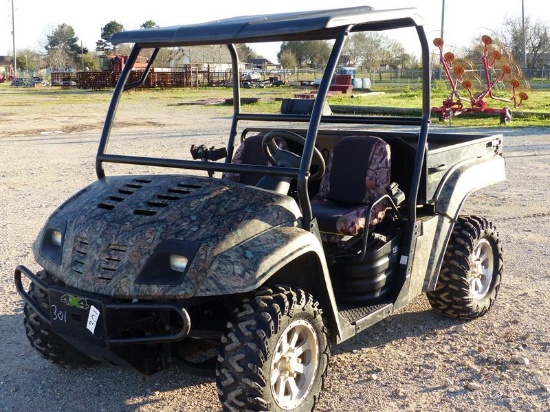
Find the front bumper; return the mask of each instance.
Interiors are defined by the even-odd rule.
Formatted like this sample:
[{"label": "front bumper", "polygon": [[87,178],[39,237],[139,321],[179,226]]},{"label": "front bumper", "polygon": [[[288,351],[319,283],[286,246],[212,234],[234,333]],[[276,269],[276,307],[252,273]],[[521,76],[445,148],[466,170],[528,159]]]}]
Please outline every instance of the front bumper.
[{"label": "front bumper", "polygon": [[[23,265],[19,265],[15,270],[14,279],[17,291],[23,299],[57,335],[79,350],[93,359],[109,361],[124,366],[129,366],[146,374],[152,373],[151,368],[158,370],[161,364],[154,366],[147,362],[143,363],[143,356],[147,351],[156,359],[165,358],[159,353],[167,348],[165,344],[182,340],[189,334],[191,327],[190,316],[184,308],[172,302],[140,302],[120,301],[107,297],[88,293],[68,287],[48,284]],[[42,290],[48,297],[48,312],[23,288],[22,275],[34,283],[34,287]]]}]

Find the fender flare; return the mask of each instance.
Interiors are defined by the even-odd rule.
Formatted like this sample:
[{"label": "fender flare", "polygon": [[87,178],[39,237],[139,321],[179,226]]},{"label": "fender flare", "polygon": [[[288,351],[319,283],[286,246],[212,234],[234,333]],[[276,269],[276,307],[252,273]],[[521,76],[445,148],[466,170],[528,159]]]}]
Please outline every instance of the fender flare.
[{"label": "fender flare", "polygon": [[323,248],[321,243],[315,235],[298,227],[278,226],[269,229],[255,236],[224,251],[213,258],[208,269],[208,276],[196,292],[195,296],[219,296],[231,294],[242,294],[251,292],[257,289],[267,282],[287,265],[306,255],[315,256],[320,273],[307,275],[316,276],[315,282],[318,286],[323,282],[323,296],[315,296],[322,304],[325,314],[338,332],[341,330],[335,298]]},{"label": "fender flare", "polygon": [[[423,292],[433,290],[436,286],[444,255],[455,223],[467,198],[474,192],[483,188],[506,180],[505,169],[505,159],[501,156],[495,156],[491,158],[484,157],[471,159],[459,163],[449,170],[441,182],[434,195],[435,205],[435,213],[440,216],[424,228],[427,236],[433,238],[433,242],[429,242],[423,256],[427,263],[423,285],[420,285]],[[436,236],[438,232],[441,236]]]},{"label": "fender flare", "polygon": [[506,180],[505,167],[505,159],[501,156],[495,156],[489,159],[485,157],[470,159],[459,163],[452,167],[442,180],[438,187],[434,196],[435,206],[435,212],[448,217],[454,222],[457,218],[465,201],[471,193],[483,188]]}]

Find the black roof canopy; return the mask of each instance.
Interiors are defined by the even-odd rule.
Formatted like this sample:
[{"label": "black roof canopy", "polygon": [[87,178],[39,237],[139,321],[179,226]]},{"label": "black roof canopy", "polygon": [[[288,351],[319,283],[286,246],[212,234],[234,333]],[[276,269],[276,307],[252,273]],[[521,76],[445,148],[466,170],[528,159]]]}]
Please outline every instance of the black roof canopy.
[{"label": "black roof canopy", "polygon": [[421,26],[423,21],[414,8],[410,8],[387,10],[376,10],[368,6],[349,8],[260,15],[237,17],[197,24],[127,31],[115,33],[111,39],[112,44],[129,43],[135,43],[145,47],[240,43],[252,43],[256,42],[325,39],[335,38],[342,28],[351,26],[353,31],[373,31]]}]

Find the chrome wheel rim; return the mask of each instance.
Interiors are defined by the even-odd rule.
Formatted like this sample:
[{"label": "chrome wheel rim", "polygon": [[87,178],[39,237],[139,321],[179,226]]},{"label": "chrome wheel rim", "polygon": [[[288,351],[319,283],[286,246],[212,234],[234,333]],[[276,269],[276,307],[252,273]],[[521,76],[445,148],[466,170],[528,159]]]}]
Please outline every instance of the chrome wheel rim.
[{"label": "chrome wheel rim", "polygon": [[287,410],[295,408],[307,397],[314,381],[318,366],[318,355],[319,347],[317,334],[312,325],[304,320],[295,320],[288,325],[281,335],[276,345],[271,366],[271,389],[274,400],[283,409]]},{"label": "chrome wheel rim", "polygon": [[490,290],[494,271],[494,260],[493,249],[490,243],[487,239],[481,239],[475,247],[470,257],[470,277],[469,279],[470,291],[474,299],[478,300],[484,298]]}]

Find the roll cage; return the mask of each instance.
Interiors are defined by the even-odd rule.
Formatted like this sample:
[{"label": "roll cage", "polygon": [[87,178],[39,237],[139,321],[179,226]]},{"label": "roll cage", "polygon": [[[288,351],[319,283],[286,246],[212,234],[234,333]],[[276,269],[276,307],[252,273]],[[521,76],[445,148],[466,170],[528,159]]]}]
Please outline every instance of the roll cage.
[{"label": "roll cage", "polygon": [[[418,140],[411,186],[408,190],[408,222],[415,222],[418,191],[426,153],[430,111],[430,80],[431,74],[428,43],[421,19],[412,8],[376,11],[367,5],[353,8],[240,17],[216,21],[207,24],[179,26],[119,32],[114,34],[111,40],[112,44],[135,43],[116,86],[109,106],[96,157],[96,174],[99,179],[105,177],[104,162],[199,170],[213,172],[259,173],[265,175],[296,178],[298,199],[303,215],[302,225],[305,230],[316,231],[308,191],[309,171],[320,123],[418,126]],[[117,106],[123,92],[139,86],[144,82],[161,47],[199,46],[197,45],[226,45],[231,55],[233,95],[233,117],[227,143],[227,155],[224,163],[111,154],[106,151]],[[380,31],[406,27],[415,27],[420,42],[422,54],[422,115],[418,117],[391,117],[344,115],[323,115],[323,106],[347,37],[351,33],[365,31]],[[300,40],[333,40],[334,44],[310,115],[282,114],[248,114],[241,111],[239,60],[235,44]],[[308,123],[300,168],[256,166],[230,163],[240,121],[282,122]],[[147,67],[137,82],[127,83],[134,63],[144,48],[153,50]]]}]

